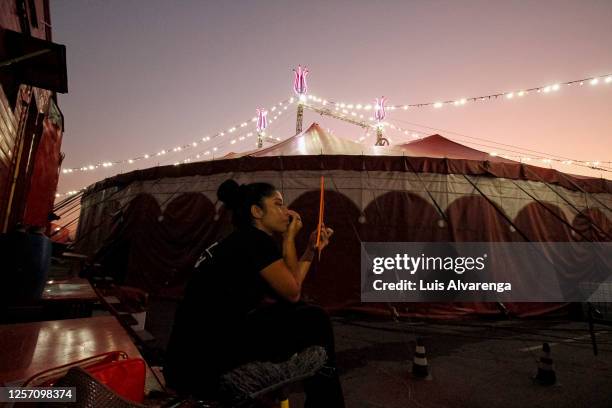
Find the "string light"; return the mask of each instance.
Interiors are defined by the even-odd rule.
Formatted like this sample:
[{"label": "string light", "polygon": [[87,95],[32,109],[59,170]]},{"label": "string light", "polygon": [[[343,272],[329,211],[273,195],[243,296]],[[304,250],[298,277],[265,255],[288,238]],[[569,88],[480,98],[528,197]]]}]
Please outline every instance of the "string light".
[{"label": "string light", "polygon": [[[237,138],[232,140],[228,142],[232,145],[240,141],[246,140],[247,138],[251,137],[256,133],[249,132]],[[274,143],[282,141],[279,137],[268,136],[264,139],[269,142]],[[207,151],[198,153],[195,158],[199,159],[204,156],[208,156],[212,153],[208,150]],[[181,162],[176,162],[172,165],[178,166],[192,161],[194,156],[192,156],[188,159],[186,159]],[[220,145],[212,149],[215,152]],[[310,107],[308,104],[304,104],[305,107]],[[234,153],[239,153],[239,151],[233,150]],[[313,100],[316,99],[320,99],[313,96]]]},{"label": "string light", "polygon": [[76,195],[84,191],[85,191],[85,189],[82,189],[78,190],[74,190],[63,193],[56,193],[55,196],[56,198],[60,198],[72,196]]},{"label": "string light", "polygon": [[[501,154],[495,150],[491,150],[488,154],[493,157],[501,157],[515,160],[521,162],[528,162],[532,160],[539,160],[546,164],[550,164],[552,162],[568,165],[572,165],[582,167],[587,167],[595,170],[612,171],[612,168],[606,167],[602,167],[600,161],[587,161],[562,159],[540,156],[536,157],[532,157],[521,155],[511,155]],[[406,129],[391,123],[384,123],[391,129],[403,133],[405,136],[409,134],[410,129]],[[420,134],[414,132],[410,135],[414,138],[421,138]],[[486,146],[481,144],[470,141],[461,141],[463,143],[469,143],[477,145]],[[497,148],[500,150],[512,151],[501,147]],[[609,166],[612,162],[608,162]],[[491,141],[490,143],[496,144]],[[517,149],[521,150],[518,146]]]},{"label": "string light", "polygon": [[[122,164],[133,164],[139,161],[150,159],[152,157],[156,157],[163,156],[171,152],[174,153],[182,152],[183,150],[192,149],[198,146],[198,142],[208,142],[216,138],[225,136],[227,134],[233,133],[239,128],[243,128],[248,126],[248,122],[244,121],[223,131],[217,133],[210,136],[205,136],[197,140],[184,145],[171,148],[163,149],[152,155],[147,153],[140,156],[121,160],[107,161],[75,167],[62,169],[62,174],[69,174],[77,172],[86,172],[100,169],[104,169]],[[277,109],[277,105],[285,108],[296,101],[293,97],[292,98],[286,99],[271,107],[270,110]],[[258,117],[253,117],[249,122],[257,122]],[[268,120],[269,124],[273,122],[273,120]],[[213,147],[213,151],[216,151],[217,147]],[[280,110],[279,114],[283,112]]]},{"label": "string light", "polygon": [[[521,97],[535,91],[537,93],[543,92],[547,93],[559,91],[562,86],[569,86],[575,84],[583,85],[586,81],[594,86],[602,82],[608,84],[612,83],[612,74],[587,78],[549,85],[514,91],[453,100],[386,106],[390,110],[402,109],[407,111],[409,108],[431,106],[435,108],[440,108],[451,103],[456,106],[462,106],[469,102],[492,100],[501,97],[512,99],[516,96]],[[237,129],[248,126],[248,120],[210,136],[205,136],[198,140],[182,146],[177,146],[171,149],[164,149],[153,155],[147,153],[140,156],[122,160],[109,161],[62,169],[62,174],[70,174],[76,172],[87,172],[111,167],[121,164],[133,164],[138,161],[150,159],[151,157],[165,155],[171,152],[179,152],[197,147],[199,142],[208,142],[215,138],[222,137],[227,133],[234,133]],[[303,102],[307,100],[326,106],[331,105],[337,109],[342,108],[340,116],[349,116],[366,120],[363,114],[358,111],[369,111],[377,107],[370,104],[350,103],[332,101],[311,95],[306,96],[303,92],[307,90],[306,77],[308,73],[307,69],[299,67],[295,73],[294,90],[298,95],[297,100]],[[296,102],[296,98],[292,97],[271,107],[270,112],[277,111],[277,116],[267,121],[271,123],[279,117],[289,104]],[[408,130],[397,127],[392,129],[399,130],[408,136]],[[258,117],[253,117],[249,122],[258,122]],[[366,119],[374,123],[374,116]],[[211,149],[217,152],[217,145]],[[237,143],[234,138],[230,143]],[[584,164],[588,162],[576,161]]]},{"label": "string light", "polygon": [[[209,156],[212,152],[209,150],[203,151],[184,159],[181,163],[180,161],[173,163],[174,166],[179,166],[183,164],[192,162],[195,159],[200,159],[204,156]],[[233,145],[239,141],[243,141],[253,136],[255,134],[252,132],[248,132],[248,133],[241,135],[236,139],[232,139],[228,144]],[[283,139],[276,137],[268,136],[265,140],[273,143],[281,141]],[[213,152],[218,150],[221,146],[221,143],[213,148]],[[215,159],[214,155],[211,159],[207,157],[204,161],[210,160],[210,159],[214,160]],[[232,152],[237,153],[236,150]]]},{"label": "string light", "polygon": [[[549,93],[558,91],[564,86],[570,86],[576,84],[583,85],[586,81],[592,85],[596,85],[603,81],[607,84],[612,84],[612,74],[608,74],[602,76],[592,77],[569,81],[561,83],[557,83],[524,89],[514,90],[505,92],[452,100],[393,105],[386,107],[390,110],[416,108],[426,107],[430,106],[436,108],[440,108],[446,105],[462,106],[469,102],[473,102],[495,100],[501,97],[508,99],[512,99],[516,96],[522,97],[531,93]],[[372,109],[372,105],[367,105],[356,103],[337,102],[332,100],[326,99],[326,103],[334,106],[338,106],[342,108],[350,106],[354,106],[357,110],[368,110]]]},{"label": "string light", "polygon": [[[528,163],[533,160],[537,160],[549,165],[553,162],[565,165],[571,165],[581,167],[587,167],[595,170],[608,171],[612,171],[612,168],[606,167],[599,167],[602,163],[598,161],[565,160],[547,157],[534,157],[519,155],[514,155],[500,154],[496,151],[492,151],[488,154],[493,157],[497,156],[509,159],[513,159],[522,163]],[[421,138],[420,134],[416,132],[410,132],[409,129],[405,129],[391,123],[383,122],[383,125],[416,139]],[[211,155],[211,150],[206,150],[183,160],[183,162],[173,162],[174,167],[183,164],[192,162],[194,157],[200,159]],[[83,188],[82,189],[69,191],[65,193],[57,193],[55,198],[60,198],[72,196],[81,193],[87,189]],[[364,142],[370,135],[370,130],[376,127],[372,125],[367,127],[366,135],[359,138],[357,142]],[[239,141],[253,136],[254,132],[248,132],[247,134],[238,138]],[[283,139],[276,137],[268,137],[268,141],[280,141]],[[213,152],[217,151],[220,145],[212,148]],[[607,162],[608,165],[612,165],[612,162]],[[478,143],[468,142],[474,144],[478,145]],[[503,147],[499,149],[505,150]]]}]

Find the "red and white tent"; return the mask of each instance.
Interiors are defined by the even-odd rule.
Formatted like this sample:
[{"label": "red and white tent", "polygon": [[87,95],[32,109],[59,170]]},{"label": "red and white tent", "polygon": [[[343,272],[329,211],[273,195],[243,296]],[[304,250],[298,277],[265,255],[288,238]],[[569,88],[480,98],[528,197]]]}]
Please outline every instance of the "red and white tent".
[{"label": "red and white tent", "polygon": [[435,133],[434,135],[396,146],[409,152],[411,156],[429,157],[436,158],[463,159],[479,161],[486,161],[498,163],[517,163],[514,161],[497,156],[493,156],[488,153],[477,150],[448,139]]},{"label": "red and white tent", "polygon": [[[370,241],[483,241],[487,242],[609,240],[612,232],[612,180],[574,176],[489,155],[437,135],[394,147],[366,146],[328,134],[315,123],[305,131],[273,146],[240,155],[233,154],[220,160],[152,168],[115,176],[90,186],[84,194],[77,240],[81,250],[98,256],[110,272],[118,274],[126,283],[155,293],[179,296],[195,261],[204,249],[231,230],[228,215],[216,199],[216,190],[224,180],[231,177],[242,183],[265,181],[276,185],[291,208],[301,213],[308,232],[317,225],[320,175],[326,179],[326,223],[335,229],[334,240],[305,282],[305,296],[330,308],[359,308],[379,311],[381,306],[360,303],[360,243]],[[397,304],[399,313],[446,316],[473,313],[498,313],[497,305],[482,303],[445,304]],[[559,304],[515,304],[505,306],[518,315],[535,314],[558,308]],[[298,244],[304,246],[307,233]]]}]

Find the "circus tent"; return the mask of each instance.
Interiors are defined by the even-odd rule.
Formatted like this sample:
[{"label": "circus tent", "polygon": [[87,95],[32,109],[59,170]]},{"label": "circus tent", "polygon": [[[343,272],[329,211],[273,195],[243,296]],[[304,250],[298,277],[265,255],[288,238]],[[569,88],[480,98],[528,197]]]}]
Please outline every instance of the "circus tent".
[{"label": "circus tent", "polygon": [[[306,231],[315,228],[318,211],[320,175],[326,179],[326,221],[336,232],[333,242],[311,271],[304,287],[305,297],[332,309],[356,308],[371,311],[385,310],[389,305],[361,304],[360,299],[360,246],[362,242],[388,242],[401,241],[430,242],[447,241],[466,242],[483,241],[488,242],[609,240],[612,233],[612,181],[571,175],[490,155],[437,135],[393,147],[367,146],[329,134],[314,123],[305,131],[275,145],[244,154],[231,154],[218,160],[145,169],[115,176],[90,186],[83,195],[77,242],[80,251],[95,256],[109,274],[128,284],[161,296],[180,296],[195,261],[204,250],[231,230],[228,214],[216,199],[216,191],[221,182],[230,177],[242,183],[265,181],[276,185],[291,208],[301,213]],[[474,313],[499,314],[499,304],[480,303],[400,304],[394,306],[398,313],[429,316],[454,316]],[[542,313],[559,308],[560,304],[519,304],[505,305],[510,312],[521,316]],[[304,247],[306,233],[297,247]]]}]

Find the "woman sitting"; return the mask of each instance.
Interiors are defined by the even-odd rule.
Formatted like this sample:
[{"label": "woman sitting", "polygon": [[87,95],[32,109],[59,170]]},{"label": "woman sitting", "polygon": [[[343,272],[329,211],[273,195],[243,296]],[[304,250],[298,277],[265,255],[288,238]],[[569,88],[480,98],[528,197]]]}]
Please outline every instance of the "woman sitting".
[{"label": "woman sitting", "polygon": [[[302,286],[316,251],[325,248],[333,231],[322,226],[318,248],[316,231],[311,234],[308,246],[299,260],[294,241],[302,226],[300,215],[285,206],[281,193],[268,183],[238,184],[230,178],[218,188],[217,196],[232,213],[235,231],[218,244],[207,250],[187,287],[184,299],[177,311],[172,334],[168,346],[164,371],[168,385],[180,392],[214,400],[218,392],[219,379],[221,375],[243,364],[254,361],[282,361],[313,344],[326,348],[331,372],[316,375],[305,382],[306,407],[344,407],[341,385],[335,369],[334,335],[328,315],[320,308],[300,301]],[[276,234],[282,234],[282,253],[273,237]]]}]

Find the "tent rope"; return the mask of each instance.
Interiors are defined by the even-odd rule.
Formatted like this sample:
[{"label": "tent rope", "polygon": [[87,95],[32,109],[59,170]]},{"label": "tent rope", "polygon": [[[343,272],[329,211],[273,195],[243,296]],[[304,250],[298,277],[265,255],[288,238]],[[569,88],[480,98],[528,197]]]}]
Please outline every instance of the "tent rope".
[{"label": "tent rope", "polygon": [[557,214],[540,200],[533,195],[527,191],[512,179],[508,179],[514,186],[518,188],[522,191],[534,201],[542,207],[565,225],[570,229],[580,236],[586,241],[591,242],[588,238],[574,227],[566,220],[562,217]]},{"label": "tent rope", "polygon": [[[546,185],[546,186],[564,201],[580,215],[586,219],[589,223],[591,227],[593,227],[602,234],[608,238],[612,238],[609,234],[602,229],[596,224],[594,222],[591,217],[587,215],[580,210],[549,184],[544,181],[538,176],[536,172],[531,172],[538,177],[539,181]],[[521,166],[524,168],[528,168],[528,166]]]},{"label": "tent rope", "polygon": [[519,234],[526,242],[530,242],[530,240],[527,236],[500,207],[478,187],[476,183],[473,182],[470,178],[463,174],[462,176],[466,179],[479,194],[495,209],[497,213],[501,215]]},{"label": "tent rope", "polygon": [[442,209],[438,202],[436,201],[431,192],[427,187],[425,183],[420,176],[407,156],[402,156],[404,163],[404,169],[407,170],[408,166],[421,184],[423,188],[433,203],[437,210],[439,215],[443,218],[445,222],[449,225],[449,220],[446,214]]}]

